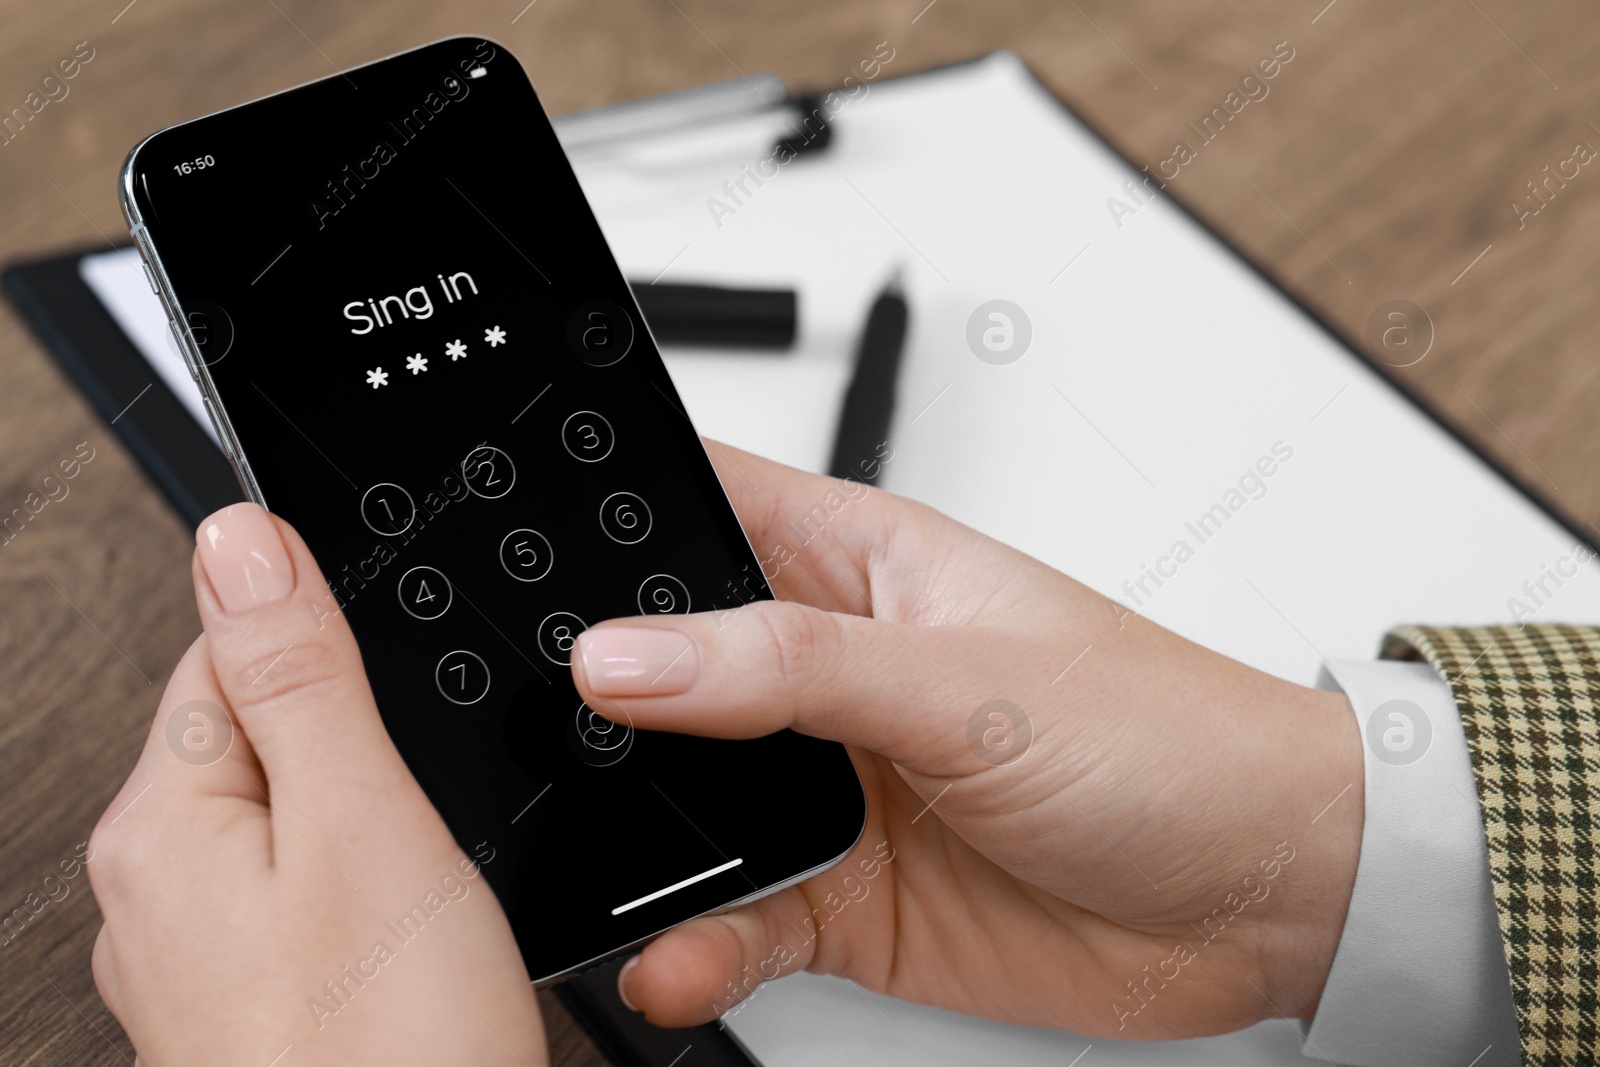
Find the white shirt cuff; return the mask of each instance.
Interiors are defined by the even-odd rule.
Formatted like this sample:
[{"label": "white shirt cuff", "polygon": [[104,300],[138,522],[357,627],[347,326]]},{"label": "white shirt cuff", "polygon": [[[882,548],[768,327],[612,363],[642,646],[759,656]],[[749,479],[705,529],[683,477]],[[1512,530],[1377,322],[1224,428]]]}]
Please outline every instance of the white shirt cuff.
[{"label": "white shirt cuff", "polygon": [[1339,661],[1324,668],[1318,686],[1347,694],[1365,741],[1365,817],[1359,863],[1346,922],[1317,1012],[1306,1031],[1305,1055],[1351,1067],[1519,1067],[1520,1057],[1514,1004],[1492,892],[1484,830],[1465,736],[1450,688],[1429,665],[1421,663]]}]

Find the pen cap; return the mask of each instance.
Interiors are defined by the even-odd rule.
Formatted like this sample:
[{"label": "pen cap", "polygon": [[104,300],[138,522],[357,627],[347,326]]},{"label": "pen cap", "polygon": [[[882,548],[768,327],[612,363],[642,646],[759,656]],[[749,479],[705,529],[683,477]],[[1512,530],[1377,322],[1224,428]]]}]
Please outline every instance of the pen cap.
[{"label": "pen cap", "polygon": [[732,289],[714,286],[656,284],[635,287],[634,293],[645,318],[660,343],[751,348],[787,348],[793,344],[797,333],[797,293],[789,289]]}]

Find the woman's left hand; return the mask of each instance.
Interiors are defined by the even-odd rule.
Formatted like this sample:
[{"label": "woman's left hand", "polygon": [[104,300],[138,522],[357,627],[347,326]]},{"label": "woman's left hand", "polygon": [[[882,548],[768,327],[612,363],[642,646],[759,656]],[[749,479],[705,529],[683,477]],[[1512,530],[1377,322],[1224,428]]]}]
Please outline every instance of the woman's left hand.
[{"label": "woman's left hand", "polygon": [[539,1065],[548,1062],[535,995],[503,912],[475,863],[462,852],[400,758],[382,725],[353,638],[305,544],[289,526],[253,504],[227,508],[201,523],[193,571],[203,634],[182,658],[170,681],[138,765],[93,832],[88,869],[105,921],[93,951],[93,973],[102,997],[151,1067],[461,1063]]}]

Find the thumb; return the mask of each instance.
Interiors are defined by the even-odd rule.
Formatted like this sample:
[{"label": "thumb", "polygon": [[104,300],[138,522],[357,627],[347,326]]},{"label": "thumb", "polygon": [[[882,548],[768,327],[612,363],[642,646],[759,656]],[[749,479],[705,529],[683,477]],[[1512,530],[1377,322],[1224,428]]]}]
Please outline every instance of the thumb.
[{"label": "thumb", "polygon": [[[817,952],[817,924],[804,890],[797,885],[725,913],[699,917],[668,931],[645,948],[618,972],[617,988],[627,1005],[643,1013],[656,1026],[677,1027],[706,1023],[733,1009],[762,983],[809,967]],[[809,927],[813,936],[793,936]]]},{"label": "thumb", "polygon": [[997,662],[1001,643],[1011,643],[1007,634],[978,627],[924,627],[829,612],[793,602],[758,601],[731,612],[616,620],[581,633],[573,660],[573,677],[582,696],[598,713],[639,727],[726,738],[754,738],[786,728],[868,749],[911,769],[931,775],[972,773],[985,767],[968,743],[968,726],[976,709],[990,700],[1009,696],[986,678],[985,664]]},{"label": "thumb", "polygon": [[198,528],[194,575],[197,603],[219,689],[261,763],[274,801],[282,800],[297,812],[339,812],[335,798],[352,790],[392,789],[409,778],[378,714],[356,642],[306,545],[292,528],[257,505],[245,503],[224,508],[203,521]]}]

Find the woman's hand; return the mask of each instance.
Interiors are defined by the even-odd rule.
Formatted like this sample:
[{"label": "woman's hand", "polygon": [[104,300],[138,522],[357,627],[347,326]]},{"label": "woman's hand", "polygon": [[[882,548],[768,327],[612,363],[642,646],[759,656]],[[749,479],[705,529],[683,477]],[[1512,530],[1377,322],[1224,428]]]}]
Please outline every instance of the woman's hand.
[{"label": "woman's hand", "polygon": [[[1107,1037],[1171,1038],[1231,1031],[1269,1017],[1313,1014],[1343,926],[1361,840],[1363,761],[1355,722],[1344,697],[1295,686],[1217,655],[1132,614],[1076,582],[923,506],[853,483],[815,477],[713,444],[718,471],[779,598],[726,612],[612,621],[583,633],[572,671],[592,708],[639,727],[743,739],[786,727],[849,744],[869,798],[868,829],[854,853],[831,872],[730,914],[696,920],[662,936],[621,972],[623,996],[660,1025],[700,1023],[727,1009],[763,979],[801,968],[843,976],[877,992],[978,1015]],[[806,782],[790,782],[772,803],[805,803]]]},{"label": "woman's hand", "polygon": [[294,1064],[544,1064],[547,1056],[533,989],[501,909],[474,862],[461,852],[395,750],[379,718],[353,639],[305,545],[291,528],[254,505],[237,505],[201,524],[193,571],[203,633],[175,669],[137,768],[95,828],[89,871],[105,921],[92,955],[95,984],[148,1065],[242,1065]]}]

